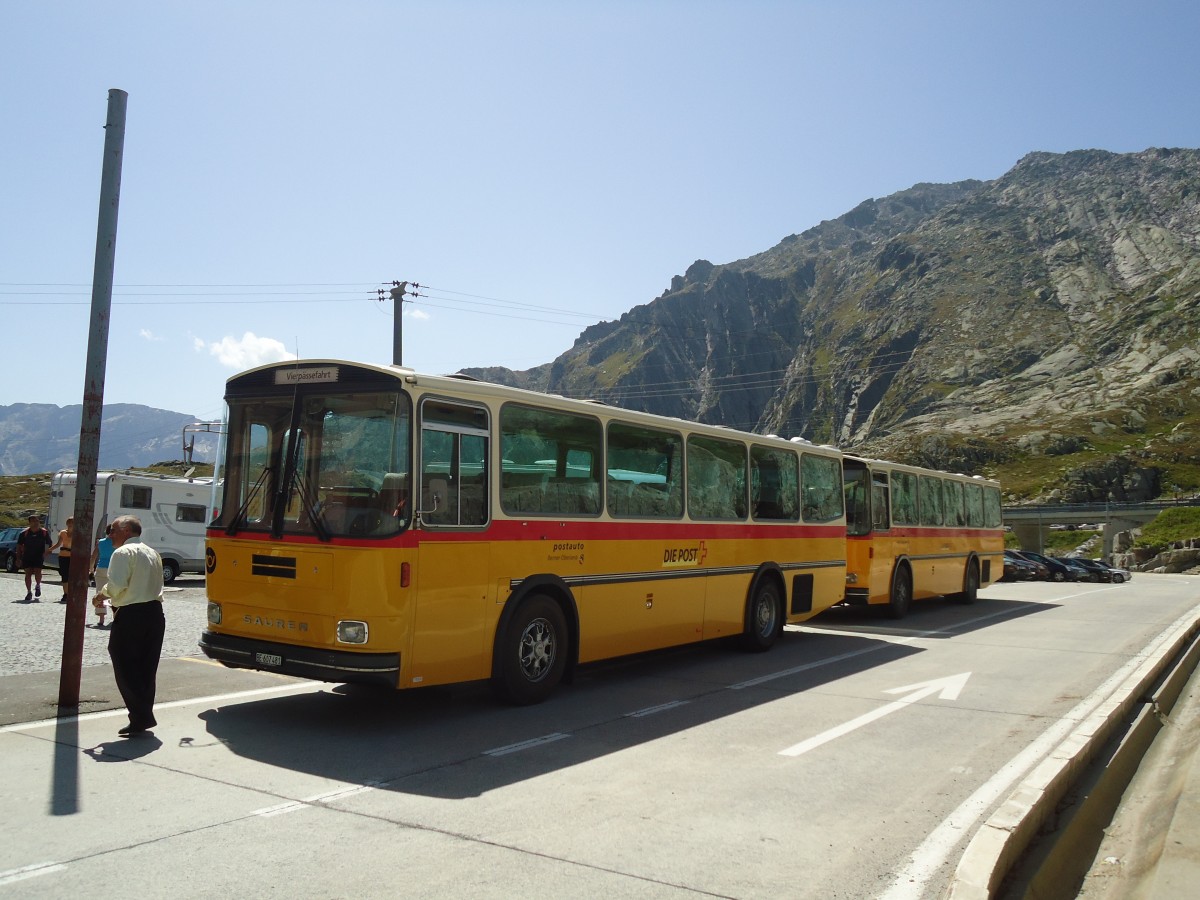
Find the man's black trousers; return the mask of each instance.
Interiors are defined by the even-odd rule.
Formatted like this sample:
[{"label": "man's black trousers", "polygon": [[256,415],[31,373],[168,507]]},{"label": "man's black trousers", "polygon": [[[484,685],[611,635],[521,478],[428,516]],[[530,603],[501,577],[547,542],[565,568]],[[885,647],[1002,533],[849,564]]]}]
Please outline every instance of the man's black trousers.
[{"label": "man's black trousers", "polygon": [[147,728],[156,724],[153,709],[156,687],[156,675],[165,632],[165,619],[161,602],[151,601],[119,607],[116,611],[109,638],[108,650],[114,669],[115,680],[129,713],[130,725],[136,728]]}]

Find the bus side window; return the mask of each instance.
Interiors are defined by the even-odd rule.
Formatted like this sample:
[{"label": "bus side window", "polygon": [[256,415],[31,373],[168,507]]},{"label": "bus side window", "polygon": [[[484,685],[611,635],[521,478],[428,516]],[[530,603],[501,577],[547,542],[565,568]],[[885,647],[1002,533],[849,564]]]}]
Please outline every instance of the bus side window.
[{"label": "bus side window", "polygon": [[487,487],[488,423],[486,410],[478,407],[463,406],[432,398],[422,404],[420,502],[421,522],[428,527],[468,527],[485,525],[488,520]]}]

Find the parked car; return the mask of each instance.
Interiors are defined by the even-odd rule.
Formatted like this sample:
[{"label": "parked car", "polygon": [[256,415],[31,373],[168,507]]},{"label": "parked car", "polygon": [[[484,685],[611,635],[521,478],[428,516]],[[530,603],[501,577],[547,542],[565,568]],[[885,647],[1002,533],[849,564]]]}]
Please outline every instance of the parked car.
[{"label": "parked car", "polygon": [[1021,556],[1044,567],[1046,574],[1042,576],[1044,580],[1049,580],[1060,582],[1074,580],[1072,570],[1058,560],[1033,551],[1021,550],[1016,552]]},{"label": "parked car", "polygon": [[16,527],[0,529],[0,564],[7,573],[17,572],[18,564],[16,550],[18,537],[23,529]]},{"label": "parked car", "polygon": [[1001,581],[1018,581],[1039,580],[1045,577],[1046,568],[1022,556],[1015,551],[1005,549],[1004,554],[1004,572]]},{"label": "parked car", "polygon": [[1083,582],[1097,582],[1101,580],[1098,573],[1090,567],[1084,565],[1080,559],[1071,557],[1056,557],[1057,560],[1072,569],[1073,576],[1071,580]]},{"label": "parked car", "polygon": [[1131,579],[1131,573],[1127,570],[1110,566],[1100,561],[1087,558],[1079,557],[1076,561],[1097,573],[1099,581],[1115,583],[1122,583]]}]

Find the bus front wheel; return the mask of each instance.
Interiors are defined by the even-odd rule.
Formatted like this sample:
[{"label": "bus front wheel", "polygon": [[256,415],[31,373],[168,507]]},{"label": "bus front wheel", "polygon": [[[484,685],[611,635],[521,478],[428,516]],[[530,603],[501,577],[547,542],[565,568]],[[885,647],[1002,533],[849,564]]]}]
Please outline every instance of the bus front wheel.
[{"label": "bus front wheel", "polygon": [[766,578],[755,590],[747,606],[744,629],[741,642],[744,649],[753,652],[764,652],[770,649],[780,637],[784,621],[782,600],[777,583]]},{"label": "bus front wheel", "polygon": [[492,687],[503,700],[519,705],[537,704],[547,698],[560,681],[565,668],[568,643],[566,619],[557,603],[545,595],[536,594],[522,601],[497,645],[498,664]]},{"label": "bus front wheel", "polygon": [[887,613],[890,618],[897,619],[903,618],[907,614],[912,598],[912,581],[910,572],[906,566],[901,565],[896,568],[893,575],[889,602],[887,608]]}]

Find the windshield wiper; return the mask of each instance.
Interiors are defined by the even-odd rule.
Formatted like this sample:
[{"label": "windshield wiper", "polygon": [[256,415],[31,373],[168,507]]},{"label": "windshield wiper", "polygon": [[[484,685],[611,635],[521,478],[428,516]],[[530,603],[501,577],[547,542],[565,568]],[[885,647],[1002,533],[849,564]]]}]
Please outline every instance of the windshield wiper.
[{"label": "windshield wiper", "polygon": [[246,515],[250,506],[261,489],[271,471],[270,466],[264,466],[258,478],[252,487],[245,500],[225,530],[227,534],[231,536],[236,535],[239,526]]},{"label": "windshield wiper", "polygon": [[[293,479],[293,490],[297,486],[299,487],[301,502],[315,531],[320,539],[327,542],[332,538],[324,521],[321,506],[307,479],[297,470]],[[288,491],[288,500],[290,501],[292,491]]]}]

